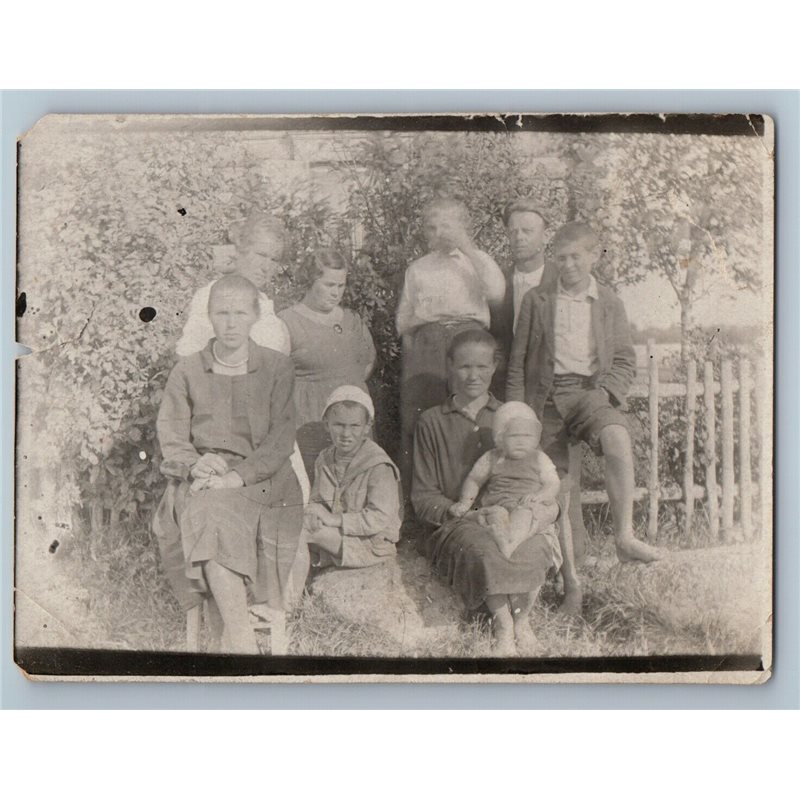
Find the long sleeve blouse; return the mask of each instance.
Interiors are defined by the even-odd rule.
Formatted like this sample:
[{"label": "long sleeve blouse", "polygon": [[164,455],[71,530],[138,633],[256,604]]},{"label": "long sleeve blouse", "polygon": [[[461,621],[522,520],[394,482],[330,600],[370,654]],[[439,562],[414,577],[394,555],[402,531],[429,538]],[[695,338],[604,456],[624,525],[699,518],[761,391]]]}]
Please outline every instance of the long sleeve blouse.
[{"label": "long sleeve blouse", "polygon": [[251,341],[247,373],[240,376],[219,375],[213,372],[212,341],[200,352],[180,360],[169,375],[157,420],[157,431],[165,464],[184,466],[186,475],[202,454],[210,451],[234,454],[233,467],[247,486],[270,479],[289,458],[293,450],[295,433],[293,394],[294,374],[291,360],[276,351],[258,346]]}]

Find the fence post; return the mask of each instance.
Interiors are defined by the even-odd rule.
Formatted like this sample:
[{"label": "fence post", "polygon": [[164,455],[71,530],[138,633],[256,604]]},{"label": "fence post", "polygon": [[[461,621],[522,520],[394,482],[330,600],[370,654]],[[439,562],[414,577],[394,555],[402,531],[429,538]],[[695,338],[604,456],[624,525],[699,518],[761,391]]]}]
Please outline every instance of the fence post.
[{"label": "fence post", "polygon": [[732,363],[729,359],[724,359],[721,364],[721,389],[722,445],[721,450],[722,462],[722,533],[725,538],[731,534],[733,527],[735,481],[734,472],[734,421]]},{"label": "fence post", "polygon": [[716,470],[716,419],[713,372],[713,366],[711,362],[706,361],[704,365],[704,392],[706,424],[705,457],[706,465],[706,487],[710,532],[713,539],[717,538],[719,534],[719,527],[718,504]]},{"label": "fence post", "polygon": [[752,502],[750,437],[751,433],[751,387],[752,389],[750,362],[745,358],[741,358],[739,362],[739,473],[740,514],[742,533],[745,540],[749,540],[752,533]]},{"label": "fence post", "polygon": [[659,379],[657,351],[654,339],[649,339],[647,343],[648,358],[649,394],[650,443],[651,447],[650,460],[649,495],[648,538],[653,541],[657,538],[658,526],[659,486],[658,454],[659,436],[659,387],[658,383]]},{"label": "fence post", "polygon": [[686,443],[683,488],[685,507],[685,525],[687,533],[691,535],[694,507],[694,447],[696,407],[696,363],[692,358],[687,364],[686,399],[686,412],[687,418]]},{"label": "fence post", "polygon": [[764,522],[767,518],[766,509],[772,502],[772,497],[768,487],[770,486],[772,467],[771,437],[772,413],[771,386],[767,382],[769,371],[766,365],[762,365],[758,371],[758,379],[756,383],[756,396],[757,418],[759,438],[759,510],[761,535],[765,535],[769,532],[763,530]]}]

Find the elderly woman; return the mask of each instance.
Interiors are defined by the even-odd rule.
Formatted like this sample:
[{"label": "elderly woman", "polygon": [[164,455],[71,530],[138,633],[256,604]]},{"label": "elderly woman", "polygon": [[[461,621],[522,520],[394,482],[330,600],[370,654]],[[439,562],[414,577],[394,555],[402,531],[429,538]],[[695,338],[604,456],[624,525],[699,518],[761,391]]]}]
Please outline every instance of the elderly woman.
[{"label": "elderly woman", "polygon": [[303,300],[278,314],[288,328],[291,346],[291,357],[295,366],[295,388],[294,397],[297,416],[297,440],[309,478],[313,479],[316,460],[323,449],[330,445],[330,438],[322,418],[327,399],[334,389],[342,385],[353,385],[366,391],[366,381],[374,366],[375,350],[370,332],[357,313],[341,306],[347,279],[347,263],[340,253],[330,248],[316,250],[302,273],[306,288]]},{"label": "elderly woman", "polygon": [[179,361],[168,378],[157,420],[157,431],[163,454],[162,472],[171,478],[153,521],[165,570],[180,603],[188,609],[208,598],[211,617],[222,630],[222,652],[258,653],[255,635],[248,618],[248,597],[281,613],[301,592],[308,569],[308,547],[301,541],[302,499],[299,484],[289,461],[294,441],[293,370],[290,358],[254,343],[249,335],[259,316],[258,290],[247,278],[228,274],[210,288],[208,312],[215,336],[203,350]]},{"label": "elderly woman", "polygon": [[488,331],[472,328],[457,334],[448,348],[447,359],[449,384],[453,395],[444,403],[421,414],[415,435],[412,503],[418,520],[428,527],[417,542],[438,574],[452,586],[470,610],[486,605],[493,618],[496,655],[514,655],[518,644],[529,653],[535,646],[535,637],[529,623],[529,614],[549,568],[557,566],[559,555],[551,537],[534,536],[523,542],[508,558],[504,557],[488,530],[476,521],[454,517],[463,482],[478,459],[494,447],[492,431],[495,413],[500,405],[488,391],[498,361],[496,341]]}]

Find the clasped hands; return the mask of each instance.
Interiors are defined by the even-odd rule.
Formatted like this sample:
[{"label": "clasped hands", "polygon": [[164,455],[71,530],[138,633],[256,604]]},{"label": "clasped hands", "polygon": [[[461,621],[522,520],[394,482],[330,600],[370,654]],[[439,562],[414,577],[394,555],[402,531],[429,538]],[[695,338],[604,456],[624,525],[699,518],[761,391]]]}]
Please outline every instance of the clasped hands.
[{"label": "clasped hands", "polygon": [[337,528],[341,526],[342,522],[341,514],[335,514],[331,512],[321,503],[310,503],[307,507],[304,513],[304,523],[307,529],[312,532],[316,532],[322,527],[330,527]]},{"label": "clasped hands", "polygon": [[206,453],[200,457],[190,470],[190,474],[193,479],[190,489],[192,494],[209,489],[225,489],[238,488],[244,485],[244,481],[236,471],[229,468],[225,459],[215,453]]}]

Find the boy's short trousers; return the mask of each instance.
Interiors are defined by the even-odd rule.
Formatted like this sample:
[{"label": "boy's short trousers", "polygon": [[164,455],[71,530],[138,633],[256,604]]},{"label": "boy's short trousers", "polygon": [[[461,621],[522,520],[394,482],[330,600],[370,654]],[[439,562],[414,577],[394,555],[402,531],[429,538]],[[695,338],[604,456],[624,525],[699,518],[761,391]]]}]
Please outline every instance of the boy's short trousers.
[{"label": "boy's short trousers", "polygon": [[542,417],[542,448],[555,464],[560,476],[566,475],[569,468],[568,445],[581,441],[586,442],[597,455],[602,455],[600,436],[603,429],[610,425],[620,425],[629,430],[627,419],[620,409],[612,405],[605,390],[592,387],[591,378],[575,375],[558,376],[545,406]]}]

